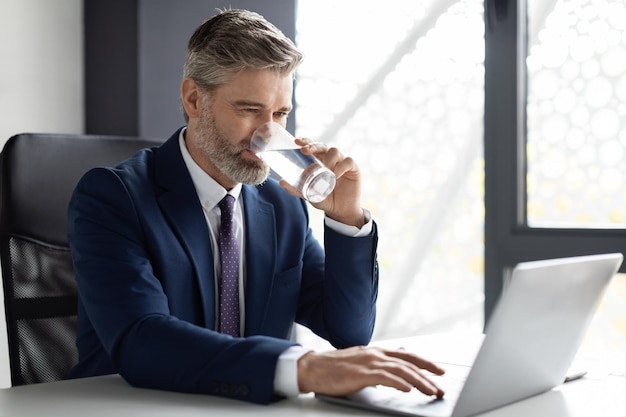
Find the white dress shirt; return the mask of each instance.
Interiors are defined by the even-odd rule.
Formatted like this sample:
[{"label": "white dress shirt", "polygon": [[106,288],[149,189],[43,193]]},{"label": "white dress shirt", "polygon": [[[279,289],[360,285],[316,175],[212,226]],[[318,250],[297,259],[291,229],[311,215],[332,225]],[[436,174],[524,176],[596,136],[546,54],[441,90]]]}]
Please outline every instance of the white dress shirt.
[{"label": "white dress shirt", "polygon": [[[236,230],[236,235],[240,244],[239,286],[240,326],[240,334],[244,335],[245,323],[245,294],[246,282],[245,241],[243,207],[243,199],[239,198],[243,185],[239,184],[229,191],[225,189],[198,166],[190,155],[185,143],[184,136],[185,128],[183,128],[179,136],[179,144],[183,158],[191,177],[203,209],[210,233],[216,278],[220,275],[219,248],[217,243],[220,223],[220,211],[218,204],[227,194],[231,194],[236,200],[234,211],[234,222]],[[289,397],[296,396],[300,393],[297,380],[297,362],[300,357],[313,350],[299,345],[288,349],[280,355],[277,363],[274,382],[274,391],[278,394]],[[327,217],[325,219],[325,224],[337,232],[347,236],[356,237],[369,235],[372,230],[371,214],[365,209],[366,223],[361,229],[341,223]],[[219,306],[217,298],[214,305]],[[219,291],[215,290],[216,299]],[[216,311],[216,317],[220,313]]]}]

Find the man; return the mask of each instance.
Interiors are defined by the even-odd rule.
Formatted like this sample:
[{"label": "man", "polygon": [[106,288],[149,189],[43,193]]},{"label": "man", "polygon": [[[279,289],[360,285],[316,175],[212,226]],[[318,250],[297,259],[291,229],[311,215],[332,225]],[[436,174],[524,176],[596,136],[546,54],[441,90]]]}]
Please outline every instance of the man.
[{"label": "man", "polygon": [[[87,173],[78,184],[69,206],[69,236],[79,293],[79,314],[77,344],[80,358],[69,377],[120,373],[131,385],[178,391],[214,394],[260,403],[304,392],[344,395],[370,385],[383,384],[407,391],[414,386],[430,395],[444,394],[426,378],[422,370],[443,373],[437,366],[406,351],[359,347],[369,343],[374,325],[378,278],[376,259],[377,230],[368,212],[360,208],[360,173],[355,162],[335,149],[298,138],[304,152],[319,157],[337,176],[336,188],[327,199],[313,206],[325,212],[325,249],[312,236],[306,204],[288,184],[267,179],[269,167],[249,150],[251,133],[261,124],[271,120],[284,125],[291,109],[293,73],[303,57],[290,40],[259,15],[243,10],[226,10],[201,25],[190,39],[180,93],[186,124],[159,148],[147,149],[112,168],[96,168]],[[234,201],[234,266],[221,266],[221,224],[222,199]],[[341,349],[329,352],[314,352],[288,340],[294,321],[303,324]],[[221,284],[234,268],[235,282]],[[235,305],[228,313],[220,308]]]}]

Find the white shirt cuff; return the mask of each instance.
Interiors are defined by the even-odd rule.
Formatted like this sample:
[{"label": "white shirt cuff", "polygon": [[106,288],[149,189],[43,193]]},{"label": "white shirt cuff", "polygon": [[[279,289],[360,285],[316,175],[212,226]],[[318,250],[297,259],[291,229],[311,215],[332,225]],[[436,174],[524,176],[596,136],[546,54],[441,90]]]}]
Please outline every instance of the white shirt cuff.
[{"label": "white shirt cuff", "polygon": [[336,232],[346,236],[353,237],[359,237],[368,236],[372,231],[373,225],[371,214],[369,210],[363,209],[364,214],[366,223],[359,229],[355,226],[347,225],[339,222],[328,217],[325,217],[325,224],[330,228]]},{"label": "white shirt cuff", "polygon": [[274,392],[285,397],[297,397],[300,393],[297,376],[297,362],[302,356],[313,350],[299,345],[289,347],[280,355],[277,362],[274,381]]}]

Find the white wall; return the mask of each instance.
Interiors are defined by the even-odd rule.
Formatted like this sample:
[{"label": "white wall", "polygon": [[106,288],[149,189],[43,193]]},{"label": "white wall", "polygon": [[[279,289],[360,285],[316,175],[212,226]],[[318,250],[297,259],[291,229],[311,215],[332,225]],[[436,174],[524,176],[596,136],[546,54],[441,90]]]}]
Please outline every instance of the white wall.
[{"label": "white wall", "polygon": [[[0,148],[13,134],[25,132],[84,133],[83,88],[83,33],[82,0],[0,0]],[[4,312],[3,307],[0,311],[0,387],[8,387],[10,383]],[[0,300],[3,306],[3,297],[0,291]]]},{"label": "white wall", "polygon": [[83,59],[82,0],[0,0],[0,145],[13,134],[25,132],[83,133]]}]

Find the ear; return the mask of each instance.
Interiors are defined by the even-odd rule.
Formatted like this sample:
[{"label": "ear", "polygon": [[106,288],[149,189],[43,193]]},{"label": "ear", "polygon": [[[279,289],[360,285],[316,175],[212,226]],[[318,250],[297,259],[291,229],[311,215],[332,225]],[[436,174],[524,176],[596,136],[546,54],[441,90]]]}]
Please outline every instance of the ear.
[{"label": "ear", "polygon": [[185,111],[189,118],[197,118],[199,114],[200,106],[201,95],[198,87],[194,80],[188,77],[183,79],[181,86],[181,94],[182,104]]}]

